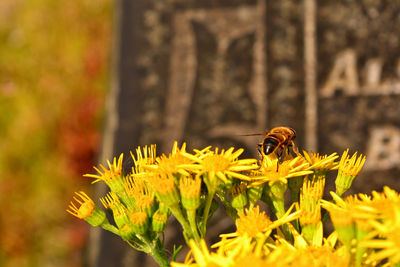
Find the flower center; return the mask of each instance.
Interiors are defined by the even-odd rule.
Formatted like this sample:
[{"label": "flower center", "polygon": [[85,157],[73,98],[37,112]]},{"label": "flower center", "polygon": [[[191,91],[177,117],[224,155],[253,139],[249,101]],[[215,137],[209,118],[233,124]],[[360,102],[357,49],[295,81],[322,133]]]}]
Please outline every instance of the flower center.
[{"label": "flower center", "polygon": [[260,233],[264,232],[267,227],[271,224],[271,220],[266,216],[265,212],[259,212],[259,208],[258,206],[247,211],[246,214],[242,213],[239,214],[239,217],[236,222],[237,226],[237,232],[242,235],[246,233],[247,233],[249,237],[255,237]]},{"label": "flower center", "polygon": [[267,178],[267,180],[273,183],[278,181],[282,178],[286,177],[289,173],[290,169],[289,163],[288,161],[284,161],[281,165],[280,163],[278,167],[274,166],[265,168],[265,174]]},{"label": "flower center", "polygon": [[132,212],[130,218],[131,221],[133,225],[139,226],[144,224],[145,223],[147,219],[147,215],[146,213],[141,211],[136,211],[138,212]]},{"label": "flower center", "polygon": [[83,218],[82,219],[89,217],[93,212],[95,208],[95,206],[94,202],[90,201],[85,201],[80,207],[78,211],[79,218]]},{"label": "flower center", "polygon": [[205,172],[209,172],[213,171],[215,172],[222,171],[222,172],[227,170],[229,168],[230,164],[230,160],[218,154],[213,154],[205,157],[201,163]]},{"label": "flower center", "polygon": [[190,164],[191,160],[188,159],[180,154],[173,154],[168,157],[164,155],[159,158],[159,163],[158,165],[161,172],[168,173],[178,173],[178,172],[181,168],[180,169],[180,165],[186,164]]}]

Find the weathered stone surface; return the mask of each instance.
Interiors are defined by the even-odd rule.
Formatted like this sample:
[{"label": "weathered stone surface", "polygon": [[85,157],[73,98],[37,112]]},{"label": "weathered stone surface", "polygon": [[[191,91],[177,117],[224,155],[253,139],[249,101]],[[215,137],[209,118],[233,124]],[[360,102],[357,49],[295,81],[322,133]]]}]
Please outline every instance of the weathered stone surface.
[{"label": "weathered stone surface", "polygon": [[359,180],[355,182],[353,192],[368,192],[372,189],[380,189],[383,184],[389,184],[398,190],[400,185],[395,179],[400,176],[399,168],[400,164],[400,75],[399,47],[400,3],[396,1],[324,1],[319,3],[317,15],[318,39],[318,77],[319,99],[318,103],[319,121],[319,136],[320,152],[342,151],[348,147],[353,151],[361,151],[367,155],[367,162]]},{"label": "weathered stone surface", "polygon": [[[301,149],[311,149],[323,153],[343,152],[348,147],[352,152],[359,151],[368,156],[365,168],[354,184],[353,192],[368,192],[372,189],[379,189],[386,183],[399,191],[400,184],[396,178],[400,176],[400,51],[399,47],[400,29],[400,3],[396,1],[348,1],[284,0],[279,1],[261,0],[205,0],[201,1],[175,0],[163,1],[121,0],[117,7],[118,30],[116,52],[115,77],[110,101],[111,105],[106,131],[103,159],[131,150],[140,145],[157,143],[160,151],[169,151],[174,140],[189,142],[189,148],[211,145],[227,148],[232,145],[246,147],[248,156],[256,156],[256,144],[263,137],[245,137],[240,135],[252,133],[262,133],[266,127],[289,125],[298,131],[297,143]],[[120,239],[101,233],[101,246],[94,255],[98,258],[96,266],[127,266],[139,261],[141,266],[155,265],[148,257],[132,252]],[[172,222],[167,234],[168,238],[167,246],[172,251],[172,243],[183,244],[179,226]],[[233,226],[220,214],[210,224],[211,231],[216,234]],[[332,189],[333,180],[327,186]]]},{"label": "weathered stone surface", "polygon": [[149,113],[143,121],[145,132],[141,142],[160,142],[164,151],[168,149],[174,140],[190,140],[190,146],[199,147],[210,143],[230,145],[238,141],[249,144],[254,143],[254,139],[238,136],[238,134],[262,132],[266,126],[266,94],[265,5],[263,1],[218,2],[214,1],[204,1],[200,3],[177,1],[169,1],[161,3],[157,2],[145,12],[147,35],[145,36],[148,44],[139,60],[145,74],[142,85],[147,97],[144,104],[144,110]]}]

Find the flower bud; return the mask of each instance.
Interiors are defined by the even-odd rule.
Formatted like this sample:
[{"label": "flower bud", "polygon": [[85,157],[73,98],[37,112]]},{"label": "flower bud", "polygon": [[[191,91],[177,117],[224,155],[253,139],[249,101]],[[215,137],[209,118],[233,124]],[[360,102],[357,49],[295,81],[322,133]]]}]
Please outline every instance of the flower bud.
[{"label": "flower bud", "polygon": [[263,185],[260,185],[251,187],[247,190],[247,194],[250,205],[254,206],[259,199],[260,201],[263,191]]},{"label": "flower bud", "polygon": [[231,204],[233,208],[241,210],[247,205],[248,200],[246,192],[246,189],[247,187],[245,183],[240,183],[242,184],[237,184],[233,186],[231,193],[232,193],[232,199]]},{"label": "flower bud", "polygon": [[180,180],[180,192],[182,200],[182,204],[185,209],[188,210],[195,210],[199,207],[200,203],[201,179],[197,176],[195,177],[197,178],[193,179],[189,177],[182,177]]},{"label": "flower bud", "polygon": [[153,214],[152,219],[152,230],[157,233],[163,232],[165,230],[167,223],[168,218],[168,214],[159,209]]},{"label": "flower bud", "polygon": [[121,237],[126,240],[132,240],[135,236],[136,233],[131,223],[126,223],[119,228],[119,232]]},{"label": "flower bud", "polygon": [[83,219],[93,226],[97,227],[101,225],[106,222],[108,222],[104,211],[98,208],[93,201],[93,200],[88,197],[83,191],[74,193],[79,197],[74,197],[74,200],[80,204],[79,209],[77,205],[70,201],[69,209],[66,211],[74,216]]},{"label": "flower bud", "polygon": [[348,148],[343,154],[340,161],[338,169],[338,173],[337,177],[335,181],[336,189],[336,193],[340,196],[350,188],[355,178],[361,170],[365,162],[366,158],[361,155],[357,158],[357,151],[351,158],[348,154]]},{"label": "flower bud", "polygon": [[137,234],[145,234],[146,231],[148,227],[148,217],[146,213],[147,212],[139,211],[135,211],[131,213],[129,217],[131,224],[132,222],[132,227],[133,231]]}]

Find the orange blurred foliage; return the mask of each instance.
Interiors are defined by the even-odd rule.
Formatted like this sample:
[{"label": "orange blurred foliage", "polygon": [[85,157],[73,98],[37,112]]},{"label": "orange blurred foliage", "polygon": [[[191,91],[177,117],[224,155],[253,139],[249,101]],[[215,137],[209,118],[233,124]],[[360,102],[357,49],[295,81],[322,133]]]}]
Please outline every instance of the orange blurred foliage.
[{"label": "orange blurred foliage", "polygon": [[0,266],[79,266],[83,264],[82,253],[87,237],[88,227],[65,212],[71,193],[89,183],[81,174],[92,171],[99,145],[104,98],[108,86],[110,43],[112,23],[112,2],[108,0],[57,1],[47,0],[30,1],[14,0],[1,0],[0,5],[0,218]]}]

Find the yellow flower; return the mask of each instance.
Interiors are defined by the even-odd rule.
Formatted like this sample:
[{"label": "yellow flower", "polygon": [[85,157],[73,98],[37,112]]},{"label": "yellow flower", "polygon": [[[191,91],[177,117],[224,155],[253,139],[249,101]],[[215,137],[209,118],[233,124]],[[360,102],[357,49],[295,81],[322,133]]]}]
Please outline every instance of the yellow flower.
[{"label": "yellow flower", "polygon": [[144,179],[143,179],[139,176],[134,175],[136,174],[131,174],[125,178],[124,185],[124,187],[128,196],[133,198],[134,196],[138,194],[142,194],[146,191],[146,187]]},{"label": "yellow flower", "polygon": [[248,209],[247,208],[245,213],[239,213],[239,217],[236,221],[237,229],[234,233],[222,234],[219,236],[223,239],[212,246],[213,248],[222,246],[227,249],[230,249],[235,246],[239,242],[240,244],[242,238],[256,238],[260,240],[266,240],[274,229],[278,228],[278,227],[298,218],[301,212],[302,211],[297,211],[293,213],[290,212],[295,208],[293,204],[284,215],[280,218],[278,220],[272,221],[266,216],[264,211],[260,213],[259,206]]},{"label": "yellow flower", "polygon": [[176,184],[173,175],[168,173],[157,173],[157,175],[155,175],[149,176],[148,183],[151,188],[155,193],[160,201],[165,203],[168,206],[174,205],[180,202],[180,198]]},{"label": "yellow flower", "polygon": [[225,151],[225,150],[218,151],[220,150],[217,148],[213,151],[208,149],[200,153],[199,151],[196,155],[193,155],[185,152],[181,152],[182,155],[194,161],[194,164],[187,164],[183,166],[183,167],[200,175],[207,175],[207,179],[212,182],[217,178],[225,183],[227,183],[230,177],[232,177],[243,180],[250,180],[249,176],[239,172],[252,170],[258,168],[255,159],[237,159],[243,153],[244,149],[238,149],[235,153],[233,147]]},{"label": "yellow flower", "polygon": [[301,249],[297,249],[288,244],[284,244],[277,247],[267,256],[266,262],[264,266],[270,266],[287,267],[291,266],[306,267],[312,266],[321,267],[348,266],[350,257],[343,251],[336,251],[331,248],[323,246],[319,247],[309,246]]},{"label": "yellow flower", "polygon": [[149,215],[151,215],[154,211],[155,204],[154,200],[154,196],[151,193],[147,192],[147,193],[139,195],[137,195],[134,197],[135,201],[135,209],[140,211],[144,211]]},{"label": "yellow flower", "polygon": [[360,199],[362,199],[363,203],[367,204],[372,207],[380,213],[382,218],[391,218],[393,215],[393,207],[399,206],[400,204],[400,197],[399,193],[392,189],[386,186],[383,187],[383,192],[381,193],[376,191],[372,191],[372,197],[362,194],[359,195]]},{"label": "yellow flower", "polygon": [[143,234],[146,232],[148,225],[148,217],[146,213],[147,212],[139,211],[133,211],[129,216],[129,218],[131,222],[133,227],[133,231],[138,234]]},{"label": "yellow flower", "polygon": [[136,233],[134,227],[131,223],[125,223],[127,224],[123,224],[120,228],[119,226],[119,233],[122,238],[126,240],[131,240],[135,238],[136,237]]},{"label": "yellow flower", "polygon": [[196,175],[194,179],[190,177],[184,176],[180,178],[179,188],[180,186],[180,192],[182,200],[182,204],[184,208],[190,210],[194,210],[198,208],[200,204],[201,183],[201,179],[197,176]]},{"label": "yellow flower", "polygon": [[122,169],[123,157],[122,153],[118,159],[118,161],[114,156],[113,162],[107,161],[108,165],[108,169],[104,167],[104,166],[100,164],[102,171],[95,167],[94,168],[99,174],[86,174],[83,176],[95,178],[95,180],[91,183],[95,183],[99,181],[104,181],[110,189],[111,191],[115,192],[120,199],[126,204],[129,205],[129,200],[124,188],[123,181]]},{"label": "yellow flower", "polygon": [[360,246],[367,248],[377,249],[379,251],[369,256],[369,260],[378,262],[386,260],[391,263],[391,267],[392,266],[400,262],[400,207],[396,205],[393,209],[393,217],[382,222],[378,221],[371,222],[372,227],[376,230],[371,234],[376,235],[376,238],[360,242]]},{"label": "yellow flower", "polygon": [[[189,267],[189,266],[196,267],[217,267],[230,266],[231,260],[223,255],[216,254],[209,251],[205,242],[204,239],[201,240],[199,245],[192,239],[188,242],[191,249],[183,264],[175,262],[171,262],[171,267],[184,267],[182,266]],[[189,257],[192,255],[193,258]]]},{"label": "yellow flower", "polygon": [[320,204],[320,200],[322,199],[325,183],[325,179],[320,178],[315,181],[311,181],[307,179],[304,181],[302,189],[300,195],[300,208],[302,211],[300,218],[300,222],[302,226],[302,233],[311,244],[313,237],[317,230],[321,219]]},{"label": "yellow flower", "polygon": [[311,180],[305,180],[303,183],[302,192],[301,190],[302,199],[305,200],[309,200],[315,202],[319,201],[323,196],[325,185],[325,179],[315,178],[317,179]]},{"label": "yellow flower", "polygon": [[198,149],[193,149],[194,153],[195,151],[195,156],[199,156],[204,155],[211,151],[212,146],[208,146],[200,150]]},{"label": "yellow flower", "polygon": [[[215,252],[210,251],[203,240],[200,241],[200,245],[196,244],[192,239],[190,245],[191,250],[188,254],[184,263],[171,262],[171,266],[176,267],[180,267],[209,266],[214,267],[218,266],[239,267],[250,265],[255,267],[270,266],[286,267],[293,266],[307,267],[312,266],[316,266],[320,267],[347,266],[350,258],[346,251],[341,249],[334,250],[334,241],[332,246],[328,241],[323,245],[318,247],[312,246],[296,247],[292,245],[285,240],[281,239],[275,243],[266,242],[266,240],[255,240],[245,234],[241,239],[227,247],[224,237],[219,243],[221,244]],[[212,247],[216,247],[214,244]]]},{"label": "yellow flower", "polygon": [[250,263],[255,267],[259,267],[266,266],[265,257],[268,251],[265,246],[265,239],[259,239],[255,240],[252,238],[247,236],[243,236],[240,240],[240,242],[236,243],[232,249],[228,249],[223,247],[219,247],[216,253],[220,255],[225,255],[231,259],[231,264],[230,266],[234,267],[238,267],[245,266]]},{"label": "yellow flower", "polygon": [[373,230],[368,233],[365,241],[360,242],[360,247],[375,249],[378,251],[368,257],[369,260],[378,262],[383,261],[387,261],[392,266],[400,262],[400,195],[395,191],[386,186],[385,185],[383,193],[372,191],[373,198],[362,195],[360,197],[366,204],[377,212],[376,218],[369,218],[368,224]]},{"label": "yellow flower", "polygon": [[338,170],[339,168],[339,173],[343,173],[343,175],[355,177],[353,176],[357,176],[364,164],[366,159],[366,157],[361,154],[357,159],[357,151],[351,158],[348,154],[349,149],[347,149],[343,154],[339,163]]},{"label": "yellow flower", "polygon": [[160,233],[164,231],[167,224],[168,216],[168,214],[159,209],[153,214],[152,219],[152,230],[157,233]]},{"label": "yellow flower", "polygon": [[120,205],[120,201],[117,195],[113,192],[109,192],[104,198],[100,198],[100,200],[103,205],[106,209],[111,209],[111,210],[118,205]]},{"label": "yellow flower", "polygon": [[151,165],[155,163],[156,157],[156,146],[157,145],[153,144],[149,146],[145,145],[142,149],[140,146],[136,149],[136,156],[134,155],[132,151],[130,153],[135,165],[135,173],[139,174],[144,172],[143,166],[147,165]]},{"label": "yellow flower", "polygon": [[121,202],[117,195],[113,192],[109,192],[104,198],[100,198],[100,200],[106,209],[111,209],[113,214],[114,220],[117,225],[120,229],[124,224],[129,223],[128,213],[128,209]]},{"label": "yellow flower", "polygon": [[322,206],[329,211],[333,208],[339,209],[347,211],[351,214],[350,218],[354,220],[361,219],[372,219],[376,218],[379,211],[372,205],[371,201],[366,201],[363,199],[361,199],[357,196],[349,196],[345,198],[342,198],[335,193],[331,191],[330,193],[336,203],[334,204],[325,200],[321,200]]},{"label": "yellow flower", "polygon": [[236,221],[237,230],[236,231],[238,235],[243,235],[246,233],[250,237],[256,237],[259,233],[263,233],[272,223],[272,222],[265,213],[264,211],[262,212],[259,211],[259,205],[251,209],[246,209],[246,213],[238,213],[239,217]]},{"label": "yellow flower", "polygon": [[193,163],[189,158],[183,156],[182,153],[186,153],[186,143],[183,143],[181,148],[178,147],[178,143],[174,142],[173,148],[171,153],[167,156],[163,154],[159,157],[156,158],[155,163],[142,166],[149,172],[155,173],[159,175],[166,174],[180,174],[186,176],[190,175],[182,166]]},{"label": "yellow flower", "polygon": [[69,206],[67,212],[81,219],[83,219],[93,226],[99,226],[104,223],[108,223],[105,212],[96,207],[95,202],[82,191],[74,193],[79,197],[72,197],[81,206],[78,206],[71,201]]},{"label": "yellow flower", "polygon": [[108,160],[107,159],[108,169],[101,164],[99,165],[102,170],[102,171],[96,167],[93,168],[99,173],[97,174],[86,174],[83,176],[87,177],[91,177],[97,179],[91,183],[95,183],[99,181],[109,182],[117,177],[120,177],[122,173],[123,154],[121,154],[117,161],[116,157],[113,158],[113,162],[112,163]]},{"label": "yellow flower", "polygon": [[372,191],[372,194],[374,201],[379,201],[383,200],[385,201],[387,200],[392,201],[395,203],[400,203],[400,194],[394,190],[388,187],[389,186],[384,186],[383,189],[383,193],[380,193],[376,191]]},{"label": "yellow flower", "polygon": [[309,155],[306,151],[303,151],[304,157],[309,163],[311,166],[308,168],[317,172],[326,172],[330,170],[334,170],[338,168],[338,163],[334,161],[339,157],[336,152],[328,156],[329,155],[319,155],[319,153],[315,153],[311,152]]},{"label": "yellow flower", "polygon": [[371,229],[370,221],[378,217],[378,211],[370,205],[370,203],[361,200],[356,196],[351,196],[343,199],[332,191],[331,194],[334,200],[335,204],[321,199],[321,203],[324,208],[329,211],[330,217],[340,240],[350,251],[354,246],[354,242],[363,240],[365,236]]},{"label": "yellow flower", "polygon": [[310,166],[307,162],[303,161],[301,157],[297,157],[293,159],[286,160],[279,164],[278,159],[275,154],[271,154],[263,157],[261,168],[262,176],[257,176],[253,177],[252,186],[260,185],[266,182],[271,186],[275,183],[280,182],[287,184],[287,179],[307,175],[314,172],[306,169]]},{"label": "yellow flower", "polygon": [[338,174],[335,182],[336,186],[336,191],[339,196],[348,190],[351,186],[355,177],[358,175],[361,169],[365,162],[366,158],[361,155],[357,158],[357,151],[351,158],[348,154],[348,148],[343,154],[339,163],[338,168]]},{"label": "yellow flower", "polygon": [[248,237],[241,239],[232,250],[228,250],[222,247],[215,252],[211,252],[207,247],[205,242],[202,238],[199,245],[193,240],[190,240],[189,245],[191,249],[186,258],[184,263],[171,262],[172,267],[210,267],[237,267],[244,266],[243,264],[251,263],[255,267],[265,266],[263,258],[264,255],[263,250],[263,242],[253,241],[251,238]]},{"label": "yellow flower", "polygon": [[320,240],[314,239],[312,244],[308,244],[304,238],[304,236],[298,233],[291,224],[288,224],[294,237],[294,245],[281,236],[276,235],[276,240],[274,244],[267,244],[271,251],[267,256],[265,266],[273,265],[274,266],[293,266],[306,267],[313,266],[324,267],[345,266],[349,266],[350,255],[346,249],[337,243],[337,234],[334,232],[326,238],[323,238],[322,233],[322,224],[321,227],[321,231]]},{"label": "yellow flower", "polygon": [[69,210],[67,210],[67,212],[81,219],[84,219],[90,216],[91,216],[95,209],[95,203],[85,193],[81,191],[82,192],[75,192],[75,193],[80,199],[76,197],[73,197],[74,200],[80,204],[79,208],[71,201],[69,206]]},{"label": "yellow flower", "polygon": [[332,221],[335,226],[343,227],[344,226],[351,226],[354,221],[354,218],[352,218],[350,210],[344,208],[333,204],[331,206],[329,202],[324,202],[323,200],[323,207],[327,210],[328,210]]},{"label": "yellow flower", "polygon": [[199,177],[197,175],[195,178],[187,177],[182,177],[182,179],[180,179],[180,191],[183,197],[188,198],[196,198],[200,196],[201,186],[201,181]]},{"label": "yellow flower", "polygon": [[321,200],[322,207],[329,211],[333,224],[341,226],[347,226],[354,223],[358,220],[371,220],[377,218],[379,211],[371,205],[369,201],[360,200],[357,196],[351,196],[344,198],[342,198],[333,192],[330,192],[333,198],[335,203],[329,202],[325,200]]},{"label": "yellow flower", "polygon": [[151,213],[152,215],[154,204],[154,195],[149,189],[147,185],[143,180],[136,176],[132,175],[127,177],[124,184],[127,194],[133,201],[133,207],[135,210],[146,211],[150,217]]}]

